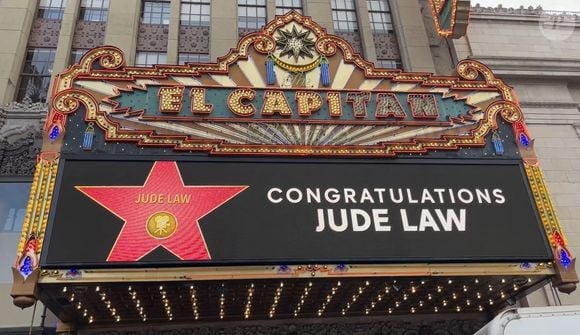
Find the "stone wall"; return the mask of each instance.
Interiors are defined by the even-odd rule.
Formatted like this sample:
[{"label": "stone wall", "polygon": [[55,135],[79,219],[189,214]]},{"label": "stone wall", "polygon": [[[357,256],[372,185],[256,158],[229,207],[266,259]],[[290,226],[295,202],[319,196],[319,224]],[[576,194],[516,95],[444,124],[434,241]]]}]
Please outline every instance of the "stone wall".
[{"label": "stone wall", "polygon": [[[576,256],[580,255],[580,94],[580,19],[578,14],[564,14],[545,11],[540,8],[487,8],[477,7],[473,9],[467,36],[454,43],[459,59],[472,58],[479,60],[492,67],[495,72],[510,85],[514,87],[522,105],[531,134],[535,139],[535,148],[545,175],[572,253]],[[560,294],[555,299],[548,287],[528,297],[529,305],[574,304],[580,304],[580,291],[570,295]]]}]

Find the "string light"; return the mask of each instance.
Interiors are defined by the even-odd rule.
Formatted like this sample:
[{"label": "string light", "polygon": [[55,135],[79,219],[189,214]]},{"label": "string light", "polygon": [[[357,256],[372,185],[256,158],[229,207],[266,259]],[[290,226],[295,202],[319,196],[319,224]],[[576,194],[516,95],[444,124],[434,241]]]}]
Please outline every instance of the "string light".
[{"label": "string light", "polygon": [[318,308],[317,314],[320,318],[324,313],[326,308],[336,294],[341,285],[341,281],[337,281],[336,286],[333,286],[327,295],[326,298],[325,303],[324,301],[319,309]]},{"label": "string light", "polygon": [[[225,315],[224,307],[225,301],[225,295],[223,292],[220,294],[219,303],[220,307],[219,316],[220,319],[223,319]],[[223,288],[223,283],[222,286]]]},{"label": "string light", "polygon": [[276,290],[274,296],[274,300],[270,308],[269,315],[270,318],[273,318],[275,314],[277,306],[281,297],[284,285],[282,281],[279,286]]},{"label": "string light", "polygon": [[360,295],[363,294],[367,287],[371,284],[367,281],[366,281],[364,286],[360,286],[356,289],[354,294],[352,296],[351,302],[348,302],[342,310],[342,315],[344,315],[349,311],[352,306],[357,300]]},{"label": "string light", "polygon": [[304,288],[302,295],[301,295],[294,311],[294,315],[296,318],[301,311],[302,307],[306,300],[312,288],[312,282],[309,282],[307,286],[305,287]]},{"label": "string light", "polygon": [[244,318],[247,319],[251,316],[251,309],[254,291],[254,285],[252,282],[249,288],[248,287],[248,292],[247,296],[246,301],[244,312]]},{"label": "string light", "polygon": [[138,297],[137,292],[133,290],[132,286],[128,286],[128,292],[130,297],[134,304],[137,311],[137,312],[144,323],[147,319],[147,315],[145,313],[144,308],[141,304],[141,302],[139,298]]},{"label": "string light", "polygon": [[165,309],[168,320],[171,321],[173,320],[173,314],[170,302],[168,298],[167,297],[167,293],[164,289],[163,286],[160,286],[160,293],[163,305]]},{"label": "string light", "polygon": [[194,319],[197,320],[199,319],[199,311],[197,299],[197,293],[195,288],[192,284],[190,287],[191,298],[193,314]]}]

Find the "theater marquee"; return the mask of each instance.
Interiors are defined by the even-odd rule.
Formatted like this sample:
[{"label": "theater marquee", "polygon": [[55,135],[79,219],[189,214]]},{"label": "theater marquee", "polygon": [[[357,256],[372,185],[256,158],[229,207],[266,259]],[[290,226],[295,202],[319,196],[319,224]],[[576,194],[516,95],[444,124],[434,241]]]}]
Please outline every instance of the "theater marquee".
[{"label": "theater marquee", "polygon": [[[484,65],[474,60],[459,61],[456,77],[378,68],[358,55],[346,41],[328,33],[309,18],[292,11],[271,21],[260,31],[243,36],[236,47],[214,64],[158,65],[151,67],[129,67],[121,50],[108,46],[92,49],[76,64],[57,76],[45,128],[45,139],[34,178],[15,267],[13,296],[20,307],[32,304],[41,286],[41,300],[59,315],[68,315],[80,324],[106,324],[110,313],[117,322],[140,322],[152,319],[136,313],[125,301],[139,294],[148,306],[165,306],[154,315],[189,322],[192,316],[208,321],[250,318],[246,309],[260,279],[263,292],[254,296],[269,296],[287,287],[296,301],[284,305],[255,301],[264,312],[258,318],[272,318],[276,312],[288,317],[356,314],[363,315],[445,312],[481,312],[492,309],[550,278],[565,292],[576,289],[575,260],[566,243],[533,149],[534,143],[513,90]],[[461,1],[430,1],[449,37],[461,27]],[[221,292],[219,312],[212,312],[216,302],[193,303],[181,311],[167,310],[171,297],[196,296],[198,292]],[[461,305],[448,305],[458,294],[443,291],[443,285],[465,292]],[[366,306],[340,308],[363,294],[367,287]],[[303,306],[300,302],[309,291],[322,301]],[[349,294],[339,294],[334,306],[327,301],[342,286]],[[394,286],[397,296],[385,298]],[[413,295],[421,283],[421,294]]]},{"label": "theater marquee", "polygon": [[[43,264],[50,267],[84,267],[119,262],[145,264],[175,263],[194,264],[263,264],[371,262],[496,261],[550,261],[552,255],[528,190],[521,164],[515,161],[475,164],[466,161],[451,165],[441,162],[416,163],[411,160],[394,163],[380,162],[248,161],[231,160],[159,161],[70,160],[66,159],[60,172],[62,179],[56,200],[55,214]],[[518,235],[518,244],[511,242],[514,235]],[[518,221],[510,214],[518,212]],[[92,239],[78,239],[86,234]]]}]

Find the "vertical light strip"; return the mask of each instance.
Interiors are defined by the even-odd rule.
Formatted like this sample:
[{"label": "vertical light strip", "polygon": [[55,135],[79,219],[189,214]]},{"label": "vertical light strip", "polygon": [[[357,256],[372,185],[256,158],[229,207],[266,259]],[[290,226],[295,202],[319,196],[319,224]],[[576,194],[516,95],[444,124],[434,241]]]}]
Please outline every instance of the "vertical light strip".
[{"label": "vertical light strip", "polygon": [[365,284],[360,286],[353,292],[352,299],[348,302],[346,304],[342,309],[341,311],[342,315],[346,315],[346,314],[358,299],[364,292],[369,285],[370,285],[369,280],[364,283]]},{"label": "vertical light strip", "polygon": [[336,285],[331,288],[326,297],[326,299],[318,310],[316,314],[320,317],[324,314],[325,310],[336,294],[341,285],[341,281],[338,281]]},{"label": "vertical light strip", "polygon": [[170,302],[168,298],[167,297],[167,293],[162,284],[159,288],[159,292],[161,296],[161,298],[168,320],[171,321],[173,320],[173,314]]},{"label": "vertical light strip", "polygon": [[270,308],[269,313],[269,317],[272,318],[274,317],[276,310],[277,307],[280,300],[284,285],[282,281],[279,286],[277,288],[274,295],[273,302]]},{"label": "vertical light strip", "polygon": [[192,305],[193,316],[195,320],[198,320],[199,318],[199,308],[197,298],[197,293],[196,288],[192,285],[190,288],[191,297]]},{"label": "vertical light strip", "polygon": [[142,305],[140,300],[135,290],[133,290],[132,286],[129,286],[128,289],[129,295],[134,304],[137,311],[143,322],[147,322],[147,316]]},{"label": "vertical light strip", "polygon": [[254,291],[254,284],[252,283],[248,289],[248,293],[244,310],[244,318],[247,319],[251,316],[251,310],[253,297]]},{"label": "vertical light strip", "polygon": [[312,288],[312,282],[309,282],[306,287],[304,287],[303,293],[302,293],[294,311],[294,316],[297,317],[301,311],[302,307],[306,300]]}]

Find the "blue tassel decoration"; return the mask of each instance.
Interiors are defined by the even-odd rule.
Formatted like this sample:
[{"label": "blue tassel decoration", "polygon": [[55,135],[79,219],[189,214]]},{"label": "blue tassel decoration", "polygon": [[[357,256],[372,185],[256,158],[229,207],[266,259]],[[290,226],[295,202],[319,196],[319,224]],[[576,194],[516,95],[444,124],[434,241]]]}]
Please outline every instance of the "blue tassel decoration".
[{"label": "blue tassel decoration", "polygon": [[20,273],[26,278],[33,272],[32,264],[32,260],[30,256],[26,256],[22,264],[19,269]]},{"label": "blue tassel decoration", "polygon": [[274,70],[274,63],[273,56],[269,54],[268,58],[265,63],[266,67],[266,77],[267,85],[274,85],[276,81],[276,76]]},{"label": "blue tassel decoration", "polygon": [[49,139],[51,143],[52,143],[57,139],[60,134],[60,130],[57,124],[53,125],[49,134]]},{"label": "blue tassel decoration", "polygon": [[501,156],[502,155],[504,154],[504,148],[503,143],[497,131],[494,131],[493,135],[492,136],[492,141],[494,145],[494,149],[496,154]]},{"label": "blue tassel decoration", "polygon": [[329,63],[326,57],[322,56],[321,63],[320,61],[321,75],[321,81],[323,86],[326,87],[330,86],[330,76]]},{"label": "blue tassel decoration", "polygon": [[566,268],[570,265],[571,261],[567,252],[563,247],[560,251],[560,262],[564,268]]},{"label": "blue tassel decoration", "polygon": [[520,141],[521,144],[526,148],[528,148],[529,144],[529,140],[525,133],[521,133],[519,137]]},{"label": "blue tassel decoration", "polygon": [[83,150],[92,150],[93,144],[94,134],[95,136],[94,125],[92,121],[87,127],[84,134],[82,146]]}]

